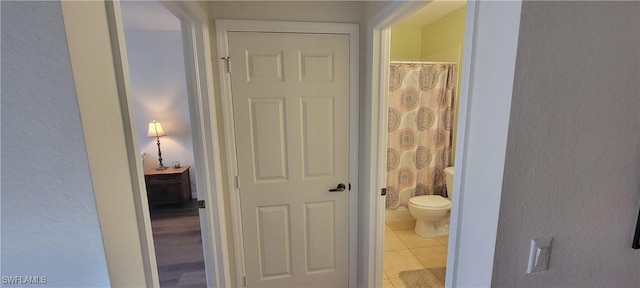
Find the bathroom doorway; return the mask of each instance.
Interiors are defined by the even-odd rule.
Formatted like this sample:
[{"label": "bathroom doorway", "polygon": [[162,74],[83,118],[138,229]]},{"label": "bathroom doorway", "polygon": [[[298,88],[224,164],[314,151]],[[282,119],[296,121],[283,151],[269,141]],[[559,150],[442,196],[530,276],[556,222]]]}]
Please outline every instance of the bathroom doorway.
[{"label": "bathroom doorway", "polygon": [[[387,117],[381,121],[388,127],[386,135],[380,135],[387,138],[386,181],[382,275],[382,287],[410,287],[412,282],[436,281],[444,285],[448,246],[449,217],[452,193],[452,169],[455,157],[455,150],[460,72],[466,15],[466,1],[433,1],[398,23],[391,27],[390,63],[387,88],[381,90],[387,92],[386,103]],[[434,279],[421,279],[427,276]]]}]

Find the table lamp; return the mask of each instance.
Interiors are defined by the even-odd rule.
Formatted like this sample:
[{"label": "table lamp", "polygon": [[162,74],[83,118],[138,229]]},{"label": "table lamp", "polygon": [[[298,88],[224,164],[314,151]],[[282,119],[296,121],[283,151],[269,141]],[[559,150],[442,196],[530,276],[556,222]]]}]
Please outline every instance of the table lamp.
[{"label": "table lamp", "polygon": [[166,136],[165,132],[164,132],[160,122],[156,121],[157,120],[153,120],[149,122],[148,135],[148,137],[155,137],[157,141],[159,166],[155,169],[158,170],[163,170],[168,168],[164,166],[162,162],[162,155],[160,145],[159,137],[164,136]]}]

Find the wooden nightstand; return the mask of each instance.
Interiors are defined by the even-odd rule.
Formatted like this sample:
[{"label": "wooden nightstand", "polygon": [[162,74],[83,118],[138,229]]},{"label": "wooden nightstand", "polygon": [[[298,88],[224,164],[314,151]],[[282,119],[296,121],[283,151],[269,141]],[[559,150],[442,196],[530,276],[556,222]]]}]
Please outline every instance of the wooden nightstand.
[{"label": "wooden nightstand", "polygon": [[189,171],[190,166],[184,166],[179,168],[168,168],[164,170],[157,170],[153,168],[146,169],[144,172],[149,205],[162,204],[180,203],[191,199],[191,191]]}]

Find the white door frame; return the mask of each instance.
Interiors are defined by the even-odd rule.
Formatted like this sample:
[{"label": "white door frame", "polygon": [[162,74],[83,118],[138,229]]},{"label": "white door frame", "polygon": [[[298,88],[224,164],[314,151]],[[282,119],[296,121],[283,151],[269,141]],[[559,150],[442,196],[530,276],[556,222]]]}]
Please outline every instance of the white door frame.
[{"label": "white door frame", "polygon": [[[211,48],[208,12],[200,9],[191,2],[177,1],[167,1],[162,3],[181,19],[184,45],[187,79],[192,81],[187,85],[190,97],[189,102],[194,149],[194,161],[196,165],[196,171],[197,187],[206,187],[206,189],[197,189],[198,199],[208,202],[207,209],[200,209],[200,217],[203,242],[208,241],[212,245],[203,245],[208,286],[223,287],[230,286],[230,275],[227,239],[222,232],[226,230],[226,221],[224,201],[219,200],[224,196],[220,148],[218,139],[217,110],[215,105]],[[208,223],[212,225],[202,225]]]},{"label": "white door frame", "polygon": [[[350,111],[350,149],[349,180],[352,187],[349,197],[349,271],[349,287],[356,287],[357,279],[357,272],[358,208],[358,151],[359,87],[359,29],[357,24],[269,21],[230,20],[215,20],[220,75],[221,94],[222,104],[227,161],[226,171],[229,171],[226,181],[230,191],[230,197],[233,227],[233,238],[235,243],[236,275],[236,283],[243,283],[245,271],[242,235],[241,213],[239,193],[236,187],[237,163],[232,101],[231,80],[223,59],[228,56],[228,32],[262,32],[341,34],[349,36],[350,69],[349,73],[350,93],[349,99]],[[224,199],[221,194],[217,202],[223,203]]]},{"label": "white door frame", "polygon": [[369,120],[370,126],[366,128],[370,130],[368,141],[369,147],[370,168],[367,174],[363,173],[363,190],[368,191],[373,191],[367,199],[361,200],[369,202],[369,214],[362,219],[369,223],[369,237],[372,241],[367,250],[368,258],[368,264],[364,269],[368,272],[363,278],[363,286],[374,287],[382,287],[383,255],[385,208],[385,197],[381,196],[380,192],[382,188],[386,187],[386,175],[387,125],[388,103],[387,98],[389,65],[391,32],[390,27],[395,23],[428,4],[428,2],[415,1],[387,3],[367,24],[367,34],[372,38],[368,44],[372,45],[370,50],[371,56],[371,74],[366,76],[372,78],[367,88],[370,89],[371,101]]},{"label": "white door frame", "polygon": [[[220,153],[217,140],[216,113],[213,88],[213,75],[211,65],[211,53],[208,28],[208,13],[193,2],[171,1],[161,1],[163,5],[181,20],[184,46],[189,107],[193,141],[194,166],[198,197],[207,203],[207,208],[199,210],[206,275],[208,286],[229,287],[229,270],[226,239],[221,232],[225,230],[224,206],[222,201],[210,201],[222,197]],[[133,155],[140,155],[136,135],[130,90],[128,66],[120,1],[106,1],[107,14],[116,66],[116,75],[121,102],[121,109],[128,150],[133,150]],[[143,244],[143,262],[146,282],[154,287],[159,287],[159,283],[154,246],[141,161],[135,159],[129,162],[137,172],[133,181],[137,180],[141,190],[135,198],[136,211],[140,234]]]},{"label": "white door frame", "polygon": [[[489,287],[491,283],[502,183],[512,88],[513,83],[520,18],[521,0],[497,3],[468,1],[463,50],[462,77],[458,118],[454,183],[455,191],[452,205],[447,264],[446,287],[470,286]],[[385,187],[386,164],[386,130],[390,27],[427,3],[393,2],[388,4],[368,23],[371,49],[371,98],[370,131],[368,139],[371,165],[364,175],[364,183],[371,183],[373,192]],[[384,197],[378,196],[369,198],[369,219],[369,237],[373,242],[368,251],[369,263],[367,281],[377,287],[381,287],[381,281],[384,222]]]}]

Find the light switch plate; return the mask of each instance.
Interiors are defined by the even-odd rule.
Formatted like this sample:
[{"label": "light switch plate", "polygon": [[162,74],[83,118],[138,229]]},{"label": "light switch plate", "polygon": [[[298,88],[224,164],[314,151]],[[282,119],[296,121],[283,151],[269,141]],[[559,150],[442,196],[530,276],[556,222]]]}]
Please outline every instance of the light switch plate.
[{"label": "light switch plate", "polygon": [[545,238],[533,239],[531,242],[529,262],[528,264],[527,273],[531,273],[543,271],[548,270],[548,265],[550,252],[551,248],[552,239],[552,237]]}]

